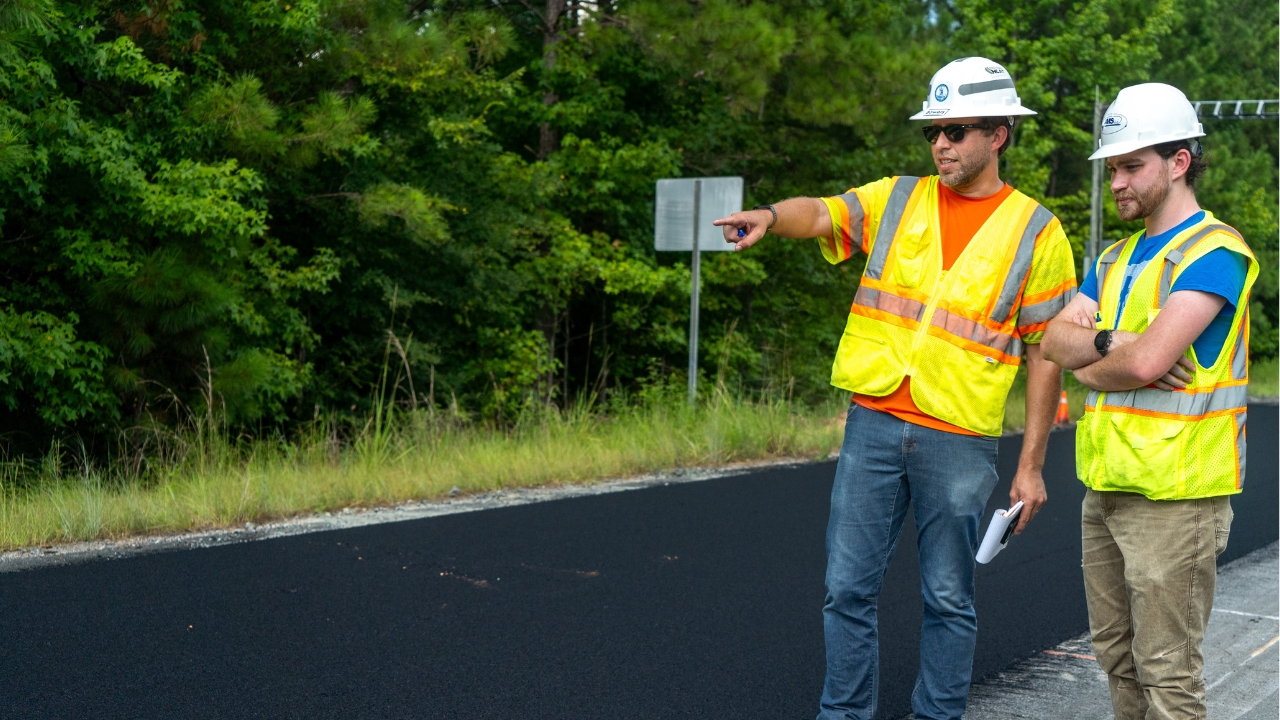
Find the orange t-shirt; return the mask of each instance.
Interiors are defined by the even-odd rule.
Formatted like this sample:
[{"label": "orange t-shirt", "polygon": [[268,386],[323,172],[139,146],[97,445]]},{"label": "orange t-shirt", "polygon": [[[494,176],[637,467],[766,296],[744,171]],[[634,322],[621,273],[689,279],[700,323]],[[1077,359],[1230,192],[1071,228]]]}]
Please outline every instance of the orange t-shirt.
[{"label": "orange t-shirt", "polygon": [[[965,197],[939,183],[939,217],[944,271],[949,270],[976,233],[999,206],[1014,190],[1007,184],[995,194],[977,199]],[[979,434],[926,414],[917,407],[910,393],[910,378],[908,375],[894,392],[882,397],[854,394],[853,401],[864,407],[888,413],[904,421],[938,430],[974,436]]]}]

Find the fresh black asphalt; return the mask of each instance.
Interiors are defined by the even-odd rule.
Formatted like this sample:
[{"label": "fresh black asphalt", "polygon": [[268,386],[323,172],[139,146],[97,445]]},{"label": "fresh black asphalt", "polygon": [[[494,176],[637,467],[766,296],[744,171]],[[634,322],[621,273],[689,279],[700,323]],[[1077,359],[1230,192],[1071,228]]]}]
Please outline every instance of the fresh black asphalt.
[{"label": "fresh black asphalt", "polygon": [[[233,545],[0,575],[0,718],[804,718],[814,716],[823,676],[823,538],[834,463],[819,463],[706,481]],[[1087,628],[1079,564],[1079,503],[1083,492],[1073,473],[1073,434],[1054,433],[1045,474],[1051,501],[1023,536],[978,575],[979,644],[974,673],[979,678]],[[907,527],[881,598],[882,717],[905,714],[915,673],[920,607],[913,529]],[[1224,562],[1277,539],[1277,414],[1274,405],[1251,409],[1249,473]],[[1020,442],[1006,437],[1000,449],[1001,482],[988,509],[1004,508]]]}]

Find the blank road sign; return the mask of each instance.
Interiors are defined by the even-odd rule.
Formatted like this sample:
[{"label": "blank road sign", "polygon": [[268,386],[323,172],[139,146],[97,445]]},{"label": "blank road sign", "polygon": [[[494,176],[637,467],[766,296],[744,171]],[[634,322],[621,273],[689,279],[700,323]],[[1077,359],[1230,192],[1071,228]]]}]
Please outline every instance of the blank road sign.
[{"label": "blank road sign", "polygon": [[659,251],[693,251],[695,181],[700,183],[697,229],[699,251],[731,251],[735,246],[724,241],[722,229],[712,225],[712,221],[742,210],[743,192],[743,181],[741,177],[712,177],[702,178],[663,179],[657,181],[655,211],[655,249]]}]

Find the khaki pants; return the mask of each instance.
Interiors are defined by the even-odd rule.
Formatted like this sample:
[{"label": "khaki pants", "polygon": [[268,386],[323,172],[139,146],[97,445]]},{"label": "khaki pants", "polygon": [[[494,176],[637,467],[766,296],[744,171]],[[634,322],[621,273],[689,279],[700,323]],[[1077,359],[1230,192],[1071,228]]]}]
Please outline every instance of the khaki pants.
[{"label": "khaki pants", "polygon": [[1201,645],[1212,606],[1216,576],[1216,558],[1227,546],[1232,514],[1228,496],[1180,501],[1152,501],[1136,493],[1087,491],[1082,510],[1083,569],[1093,647],[1100,666],[1107,673],[1116,720],[1204,719],[1206,714]]}]

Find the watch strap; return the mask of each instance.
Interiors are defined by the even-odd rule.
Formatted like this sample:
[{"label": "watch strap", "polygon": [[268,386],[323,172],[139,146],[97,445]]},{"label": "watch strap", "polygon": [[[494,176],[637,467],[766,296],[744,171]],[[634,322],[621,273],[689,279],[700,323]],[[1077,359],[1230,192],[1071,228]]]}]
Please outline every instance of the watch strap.
[{"label": "watch strap", "polygon": [[777,212],[773,205],[761,205],[751,208],[754,210],[769,210],[772,215],[772,220],[767,229],[771,229],[777,223]]}]

